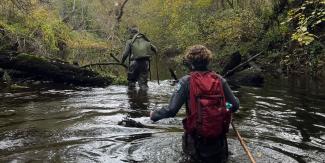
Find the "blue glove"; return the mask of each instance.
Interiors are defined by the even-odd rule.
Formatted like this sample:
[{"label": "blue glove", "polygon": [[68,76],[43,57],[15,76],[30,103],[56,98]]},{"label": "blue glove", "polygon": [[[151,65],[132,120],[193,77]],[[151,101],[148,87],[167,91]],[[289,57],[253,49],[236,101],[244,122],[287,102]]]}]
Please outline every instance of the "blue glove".
[{"label": "blue glove", "polygon": [[229,110],[232,108],[232,104],[227,102],[226,103],[226,109]]}]

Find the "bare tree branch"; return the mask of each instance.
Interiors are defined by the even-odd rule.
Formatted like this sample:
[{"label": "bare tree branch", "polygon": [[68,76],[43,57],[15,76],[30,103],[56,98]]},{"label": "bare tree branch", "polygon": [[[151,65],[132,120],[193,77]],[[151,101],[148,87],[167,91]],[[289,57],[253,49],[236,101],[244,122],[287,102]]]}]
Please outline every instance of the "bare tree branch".
[{"label": "bare tree branch", "polygon": [[125,6],[128,1],[129,0],[124,0],[124,2],[122,3],[118,12],[118,14],[116,18],[118,24],[119,24],[123,15],[123,10]]},{"label": "bare tree branch", "polygon": [[234,6],[233,2],[229,1],[231,0],[226,0],[229,5],[233,10]]},{"label": "bare tree branch", "polygon": [[82,66],[80,67],[83,68],[94,66],[98,66],[109,65],[119,65],[125,67],[123,68],[128,68],[125,64],[116,62],[108,62],[104,63],[98,63],[90,64]]}]

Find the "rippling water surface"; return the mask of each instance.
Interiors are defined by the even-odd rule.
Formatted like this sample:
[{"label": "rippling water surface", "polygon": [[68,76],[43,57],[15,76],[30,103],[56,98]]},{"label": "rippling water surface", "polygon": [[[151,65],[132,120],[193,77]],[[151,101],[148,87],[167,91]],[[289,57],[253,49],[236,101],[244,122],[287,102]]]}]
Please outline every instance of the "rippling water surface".
[{"label": "rippling water surface", "polygon": [[[125,86],[110,86],[106,88],[52,88],[48,87],[27,89],[9,93],[1,93],[0,106],[0,162],[85,162],[142,162],[146,163],[159,162],[180,162],[184,159],[181,147],[181,136],[183,131],[181,123],[181,119],[185,116],[185,109],[181,110],[175,118],[164,119],[153,124],[148,117],[149,111],[167,104],[170,96],[174,88],[169,81],[164,81],[159,85],[150,81],[150,88],[149,92],[137,91],[128,91]],[[258,162],[324,162],[325,154],[325,91],[319,85],[311,83],[285,79],[270,81],[263,88],[243,87],[234,92],[241,100],[241,109],[235,116],[235,124]],[[229,131],[229,149],[231,153],[229,162],[249,162],[233,131]],[[129,118],[141,123],[145,127],[127,127],[117,124],[125,118]]]}]

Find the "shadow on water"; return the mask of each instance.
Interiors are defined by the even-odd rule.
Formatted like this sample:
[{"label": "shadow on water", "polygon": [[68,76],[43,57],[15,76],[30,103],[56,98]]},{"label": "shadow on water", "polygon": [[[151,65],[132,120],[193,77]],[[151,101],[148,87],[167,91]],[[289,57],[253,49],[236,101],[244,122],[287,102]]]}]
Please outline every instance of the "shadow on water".
[{"label": "shadow on water", "polygon": [[[184,156],[181,149],[181,136],[183,131],[181,121],[185,114],[185,108],[181,109],[176,117],[165,119],[152,124],[148,117],[149,111],[166,105],[174,88],[169,81],[164,80],[159,86],[156,82],[149,82],[150,89],[146,91],[138,90],[129,90],[124,86],[110,86],[106,88],[47,88],[33,89],[1,94],[0,115],[0,162],[98,162],[139,162],[143,163],[160,162],[184,162]],[[241,109],[235,116],[235,124],[258,162],[322,162],[325,157],[325,94],[324,87],[302,80],[279,79],[266,83],[263,88],[243,87],[234,92],[241,100]],[[249,162],[232,129],[229,133],[229,149],[231,154],[229,162]],[[143,126],[117,125],[125,119],[130,119],[134,122],[142,124]]]},{"label": "shadow on water", "polygon": [[131,112],[129,116],[132,118],[137,118],[142,117],[146,115],[149,115],[149,111],[148,111],[150,103],[149,104],[148,90],[140,89],[130,89],[127,91],[128,97],[128,102],[129,100],[130,109],[134,112]]}]

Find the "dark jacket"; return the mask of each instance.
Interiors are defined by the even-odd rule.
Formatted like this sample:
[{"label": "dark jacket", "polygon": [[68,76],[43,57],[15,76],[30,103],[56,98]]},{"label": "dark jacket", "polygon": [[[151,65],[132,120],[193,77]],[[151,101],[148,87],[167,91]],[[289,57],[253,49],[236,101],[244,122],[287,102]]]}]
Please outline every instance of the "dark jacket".
[{"label": "dark jacket", "polygon": [[[126,44],[124,50],[122,54],[122,58],[121,62],[124,63],[127,58],[127,57],[131,57],[131,61],[132,59],[132,42],[133,38],[132,38],[128,40],[127,39]],[[152,43],[151,45],[151,49],[156,53],[157,53],[157,50],[156,45],[155,47]],[[146,36],[143,35],[143,34],[139,34],[142,36],[146,38],[147,40]]]},{"label": "dark jacket", "polygon": [[[190,75],[186,75],[180,79],[178,85],[177,83],[176,89],[173,94],[169,102],[169,105],[153,112],[150,120],[157,121],[164,118],[174,117],[186,101],[187,100],[189,100],[189,91]],[[219,76],[221,79],[225,96],[227,102],[231,103],[233,107],[230,109],[234,112],[238,110],[239,106],[239,100],[235,97],[225,79],[220,76]]]},{"label": "dark jacket", "polygon": [[[195,137],[194,135],[184,134],[183,137],[183,144],[182,142],[184,152],[190,156],[191,160],[196,162],[213,163],[217,162],[222,163],[226,162],[228,157],[228,148],[226,135],[222,135],[217,139],[209,142],[203,141]],[[151,120],[156,121],[161,119],[170,117],[174,117],[185,102],[189,104],[190,84],[190,75],[186,75],[180,79],[175,91],[172,96],[169,102],[169,105],[153,112],[151,116]],[[226,100],[226,101],[232,104],[233,107],[231,109],[234,113],[239,107],[239,100],[235,97],[225,79],[220,76]]]}]

